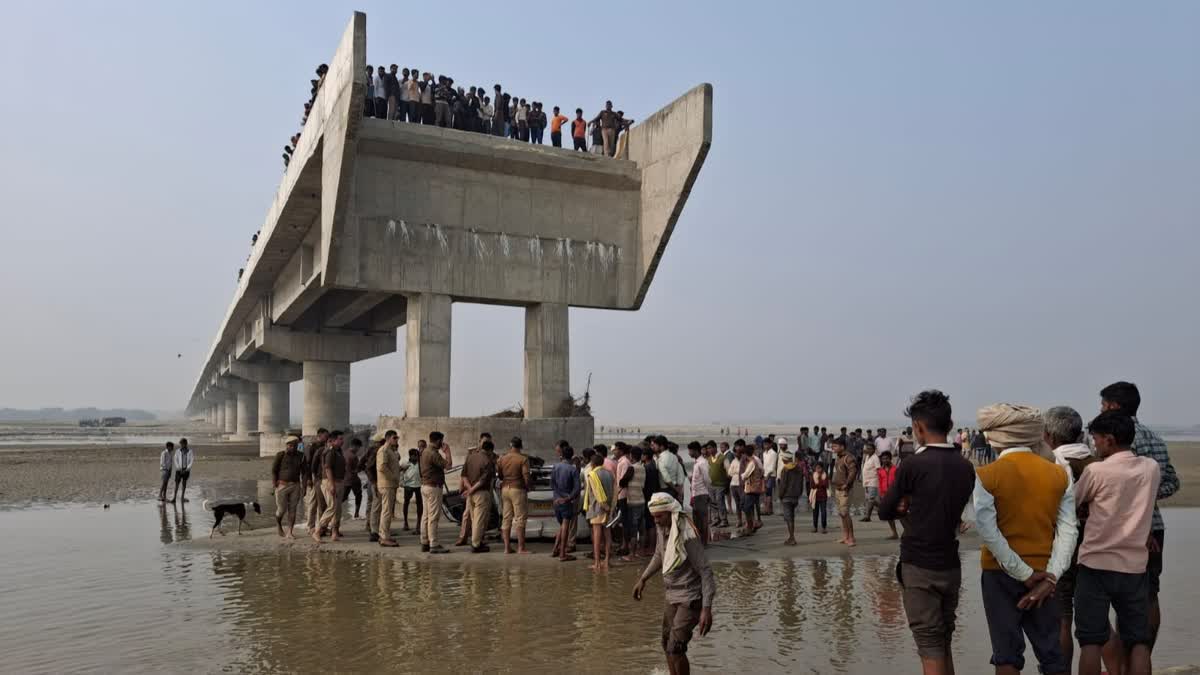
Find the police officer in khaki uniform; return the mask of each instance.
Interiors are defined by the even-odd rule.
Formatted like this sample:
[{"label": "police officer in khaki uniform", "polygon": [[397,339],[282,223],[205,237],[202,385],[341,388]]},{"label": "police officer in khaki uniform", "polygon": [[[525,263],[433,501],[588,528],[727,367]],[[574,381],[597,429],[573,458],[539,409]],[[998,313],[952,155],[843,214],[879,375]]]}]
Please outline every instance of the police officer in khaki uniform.
[{"label": "police officer in khaki uniform", "polygon": [[398,434],[390,429],[385,435],[384,445],[379,449],[376,459],[377,479],[377,493],[380,504],[380,510],[378,536],[380,545],[386,547],[395,547],[399,544],[391,538],[391,524],[394,516],[396,500],[396,492],[401,480],[400,460],[398,452]]}]

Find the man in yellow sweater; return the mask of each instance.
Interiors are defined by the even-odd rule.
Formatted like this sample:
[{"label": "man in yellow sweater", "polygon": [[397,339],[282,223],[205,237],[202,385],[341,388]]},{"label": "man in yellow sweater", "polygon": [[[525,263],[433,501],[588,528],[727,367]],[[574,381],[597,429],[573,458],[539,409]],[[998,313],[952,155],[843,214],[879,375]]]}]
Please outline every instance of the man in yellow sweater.
[{"label": "man in yellow sweater", "polygon": [[1071,664],[1066,660],[1058,638],[1060,607],[1054,590],[1058,579],[1069,566],[1078,534],[1070,472],[1033,452],[1043,441],[1044,421],[1039,409],[1026,406],[999,403],[978,411],[978,426],[999,456],[997,460],[978,469],[973,497],[979,534],[983,540],[981,586],[992,649],[991,663],[998,675],[1015,674],[1023,669],[1026,637],[1030,642],[1043,674],[1069,674]]}]

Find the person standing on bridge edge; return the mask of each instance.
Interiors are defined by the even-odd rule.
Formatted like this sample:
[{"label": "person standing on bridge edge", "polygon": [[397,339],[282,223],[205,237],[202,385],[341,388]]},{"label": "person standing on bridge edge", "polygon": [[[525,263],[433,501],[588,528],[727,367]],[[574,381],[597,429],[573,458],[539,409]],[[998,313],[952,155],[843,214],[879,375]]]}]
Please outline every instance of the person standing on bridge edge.
[{"label": "person standing on bridge edge", "polygon": [[907,526],[901,540],[896,574],[902,590],[902,600],[924,673],[928,675],[947,675],[955,673],[951,648],[961,585],[961,565],[958,538],[963,510],[970,501],[976,478],[974,468],[946,442],[946,436],[953,427],[952,410],[948,396],[939,391],[927,390],[916,395],[906,410],[924,450],[898,466],[895,483],[882,498],[878,515],[885,521],[907,516]]},{"label": "person standing on bridge edge", "polygon": [[715,577],[699,539],[699,533],[677,500],[665,493],[655,493],[647,504],[655,525],[656,543],[653,557],[641,575],[633,590],[634,600],[642,600],[646,582],[657,573],[662,572],[665,605],[662,626],[662,644],[670,675],[687,675],[690,671],[687,650],[694,630],[698,629],[701,636],[706,636],[712,626],[712,609],[716,592]]},{"label": "person standing on bridge edge", "polygon": [[587,153],[586,131],[587,129],[587,123],[583,116],[583,110],[580,108],[576,108],[576,117],[572,122],[572,137],[575,151]]},{"label": "person standing on bridge edge", "polygon": [[376,72],[372,80],[372,88],[374,99],[373,112],[376,119],[386,119],[387,102],[386,95],[386,68],[381,65],[377,67]]},{"label": "person standing on bridge edge", "polygon": [[562,148],[562,125],[568,121],[567,117],[562,115],[558,106],[553,106],[553,115],[550,119],[551,137],[551,142],[553,147]]},{"label": "person standing on bridge edge", "polygon": [[305,459],[305,495],[307,520],[306,525],[310,534],[316,528],[320,514],[326,509],[326,504],[320,488],[322,457],[330,432],[324,428],[319,428],[314,442],[306,445],[304,453]]},{"label": "person standing on bridge edge", "polygon": [[616,128],[618,119],[617,114],[613,109],[613,102],[610,100],[606,101],[605,108],[592,120],[592,124],[599,126],[602,145],[602,151],[605,156],[611,156],[615,150]]},{"label": "person standing on bridge edge", "polygon": [[442,507],[442,496],[445,484],[445,470],[453,465],[450,446],[444,442],[444,434],[438,431],[434,431],[429,434],[429,444],[422,452],[419,460],[422,484],[421,493],[424,506],[422,541],[422,551],[437,554],[449,553],[447,549],[438,544],[438,527],[440,522]]}]

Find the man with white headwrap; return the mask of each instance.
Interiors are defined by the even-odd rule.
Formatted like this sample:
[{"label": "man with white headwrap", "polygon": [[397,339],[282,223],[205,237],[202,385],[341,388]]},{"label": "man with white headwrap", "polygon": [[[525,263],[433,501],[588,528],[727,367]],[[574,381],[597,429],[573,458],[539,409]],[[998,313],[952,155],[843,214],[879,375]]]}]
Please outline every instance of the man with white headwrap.
[{"label": "man with white headwrap", "polygon": [[1068,673],[1071,666],[1059,642],[1061,608],[1055,592],[1058,581],[1069,567],[1075,549],[1077,526],[1071,475],[1063,467],[1036,454],[1042,446],[1045,426],[1040,409],[1016,404],[996,404],[978,410],[978,426],[999,454],[997,460],[978,469],[973,497],[978,531],[984,542],[981,552],[981,588],[992,647],[991,662],[999,673],[1014,673],[1023,670],[1025,642],[1028,637],[1043,674]]},{"label": "man with white headwrap", "polygon": [[706,635],[712,626],[712,606],[716,590],[715,579],[696,528],[677,500],[667,493],[661,492],[653,494],[647,506],[656,523],[657,541],[654,555],[635,586],[633,593],[635,600],[641,600],[646,580],[661,570],[663,577],[665,608],[662,627],[662,645],[667,658],[668,671],[673,675],[685,675],[691,671],[686,652],[694,629],[699,626],[700,636]]}]

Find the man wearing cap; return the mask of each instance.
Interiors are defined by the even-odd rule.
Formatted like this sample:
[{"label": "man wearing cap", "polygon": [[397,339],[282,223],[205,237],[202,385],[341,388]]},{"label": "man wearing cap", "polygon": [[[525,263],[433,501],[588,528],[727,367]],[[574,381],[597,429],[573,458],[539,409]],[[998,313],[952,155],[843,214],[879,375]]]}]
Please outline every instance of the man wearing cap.
[{"label": "man wearing cap", "polygon": [[788,449],[786,439],[780,439],[780,445],[781,449],[779,458],[780,462],[779,475],[776,485],[778,490],[779,500],[788,535],[784,544],[791,546],[797,545],[794,534],[795,511],[801,500],[805,495],[805,476],[806,470],[802,464],[796,462],[794,454]]},{"label": "man wearing cap", "polygon": [[437,431],[429,433],[429,445],[420,453],[419,462],[421,478],[421,496],[423,501],[422,552],[440,554],[449,553],[448,549],[438,545],[437,538],[442,509],[442,499],[445,483],[445,469],[453,465],[450,445],[444,442],[444,433]]},{"label": "man wearing cap", "polygon": [[[275,494],[277,531],[280,537],[294,540],[294,527],[301,494],[304,457],[298,450],[299,438],[295,436],[287,436],[285,440],[285,450],[276,453],[272,466],[272,477]],[[286,535],[283,527],[283,520],[286,513],[288,520]]]},{"label": "man wearing cap", "polygon": [[501,482],[502,517],[501,534],[506,555],[511,553],[510,535],[512,528],[516,528],[518,545],[517,552],[523,554],[527,553],[525,528],[527,517],[527,492],[531,484],[529,458],[522,453],[523,443],[520,437],[512,437],[508,452],[497,461],[497,469]]},{"label": "man wearing cap", "polygon": [[482,543],[492,503],[492,488],[496,471],[493,456],[494,445],[490,437],[481,443],[481,447],[469,453],[462,471],[462,495],[469,508],[465,509],[463,516],[464,522],[470,515],[470,526],[469,533],[472,553],[483,553],[490,549]]},{"label": "man wearing cap", "polygon": [[320,487],[327,507],[318,520],[318,527],[310,534],[318,544],[321,540],[321,533],[327,529],[330,531],[332,541],[339,541],[342,537],[340,531],[342,508],[343,487],[347,471],[347,463],[343,454],[343,433],[339,430],[335,430],[330,433],[328,446],[321,456],[321,478]]},{"label": "man wearing cap", "polygon": [[652,496],[647,506],[656,526],[656,544],[655,553],[633,589],[634,600],[641,600],[646,582],[656,573],[661,571],[663,579],[665,607],[662,625],[662,643],[671,675],[691,672],[686,651],[694,630],[697,626],[702,637],[712,628],[712,609],[716,588],[715,579],[696,529],[678,501],[668,494],[660,492]]},{"label": "man wearing cap", "polygon": [[401,479],[400,459],[398,453],[398,436],[395,431],[389,430],[385,435],[384,445],[378,450],[376,459],[377,479],[377,494],[380,504],[379,527],[377,534],[380,545],[384,547],[395,547],[399,545],[391,537],[391,524],[395,513],[396,491]]},{"label": "man wearing cap", "polygon": [[1015,673],[1023,669],[1026,637],[1032,645],[1042,674],[1069,673],[1071,665],[1065,658],[1059,638],[1061,609],[1055,593],[1057,581],[1069,567],[1078,534],[1071,474],[1061,466],[1036,454],[1034,449],[1042,446],[1045,426],[1040,410],[1026,405],[996,404],[978,410],[978,427],[985,432],[992,446],[1001,451],[996,461],[978,469],[973,495],[978,531],[984,543],[981,549],[981,591],[992,647],[991,663],[998,673]]}]

